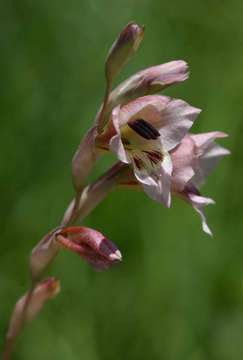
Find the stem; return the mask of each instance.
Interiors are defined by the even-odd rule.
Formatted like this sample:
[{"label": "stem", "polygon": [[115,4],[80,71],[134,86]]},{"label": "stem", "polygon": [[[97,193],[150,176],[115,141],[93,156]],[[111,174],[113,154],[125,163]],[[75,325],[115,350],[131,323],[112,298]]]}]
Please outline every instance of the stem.
[{"label": "stem", "polygon": [[6,338],[4,346],[3,356],[3,360],[8,360],[10,359],[10,355],[12,351],[14,343],[15,338]]},{"label": "stem", "polygon": [[75,222],[76,215],[78,211],[80,199],[81,199],[82,191],[78,191],[77,190],[76,195],[72,203],[73,203],[72,209],[71,213],[70,218],[65,224],[65,226],[71,225],[74,220]]},{"label": "stem", "polygon": [[[83,220],[105,197],[116,185],[119,179],[126,175],[127,165],[120,162],[118,162],[109,169],[92,184],[86,187],[82,192],[77,191],[76,195],[74,199],[68,207],[65,213],[61,226],[66,226],[74,224],[75,222]],[[17,328],[15,333],[11,336],[7,334],[4,346],[3,360],[9,360],[11,352],[12,352],[15,340],[23,326],[25,321],[25,315],[33,293],[40,276],[37,277],[32,279],[31,287],[25,301],[18,329]],[[49,262],[52,261],[59,251],[59,248],[57,248]]]},{"label": "stem", "polygon": [[75,223],[78,221],[82,221],[107,195],[116,186],[118,178],[123,176],[124,172],[127,170],[127,166],[119,161],[92,184],[86,187],[80,195],[79,199],[77,197],[71,202],[66,211],[63,220],[61,224],[67,226]]}]

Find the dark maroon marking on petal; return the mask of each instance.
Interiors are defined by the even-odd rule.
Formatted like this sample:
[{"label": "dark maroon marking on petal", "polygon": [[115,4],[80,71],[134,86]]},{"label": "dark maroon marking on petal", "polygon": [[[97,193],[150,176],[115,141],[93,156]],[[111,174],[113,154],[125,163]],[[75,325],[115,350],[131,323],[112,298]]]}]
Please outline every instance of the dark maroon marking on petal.
[{"label": "dark maroon marking on petal", "polygon": [[136,167],[140,170],[142,167],[142,163],[140,159],[136,158],[134,158],[134,160]]},{"label": "dark maroon marking on petal", "polygon": [[158,151],[143,151],[149,158],[149,159],[152,163],[157,164],[158,162],[162,161],[163,157],[163,155]]},{"label": "dark maroon marking on petal", "polygon": [[153,140],[157,139],[160,135],[160,134],[157,129],[152,126],[151,124],[146,121],[142,119],[137,119],[131,122],[128,122],[128,126],[131,128],[141,136],[146,139],[151,140],[151,139]]}]

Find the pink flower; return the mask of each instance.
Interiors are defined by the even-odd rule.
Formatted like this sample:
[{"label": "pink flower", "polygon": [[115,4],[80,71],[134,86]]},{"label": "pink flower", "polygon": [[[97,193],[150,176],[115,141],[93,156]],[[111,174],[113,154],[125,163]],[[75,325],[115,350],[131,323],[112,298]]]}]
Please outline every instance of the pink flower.
[{"label": "pink flower", "polygon": [[63,247],[71,251],[76,253],[89,263],[94,269],[99,270],[103,270],[107,269],[117,262],[121,261],[122,256],[120,252],[114,244],[103,236],[100,232],[89,228],[83,227],[66,227],[56,233],[56,241]]},{"label": "pink flower", "polygon": [[[226,149],[215,143],[214,140],[218,138],[223,138],[227,136],[225,133],[219,132],[210,132],[194,135],[186,135],[177,146],[176,148],[169,152],[173,167],[173,170],[171,176],[171,189],[173,194],[181,198],[191,205],[200,216],[202,221],[202,225],[203,231],[210,235],[213,235],[207,224],[203,209],[206,205],[215,204],[213,200],[209,198],[201,196],[199,189],[214,168],[222,157],[231,153]],[[124,186],[137,187],[138,183],[131,170],[128,167],[126,175],[119,183]],[[160,202],[162,201],[160,196],[155,196],[154,200]]]},{"label": "pink flower", "polygon": [[192,206],[201,217],[203,230],[210,235],[213,235],[207,224],[203,209],[207,205],[215,203],[212,199],[201,196],[198,188],[203,184],[207,177],[217,164],[222,157],[229,154],[229,151],[214,142],[215,138],[223,138],[227,136],[225,133],[219,132],[210,132],[194,135],[187,135],[182,141],[178,147],[172,151],[171,156],[173,164],[172,184],[172,188],[175,193],[192,205]]},{"label": "pink flower", "polygon": [[200,110],[191,106],[182,100],[174,99],[164,96],[154,95],[152,96],[144,96],[130,102],[122,107],[118,106],[113,110],[109,127],[106,134],[110,149],[115,153],[121,161],[132,165],[136,179],[141,183],[146,193],[153,199],[160,200],[168,207],[170,206],[170,198],[171,176],[173,168],[169,152],[175,148],[180,142],[192,125]]}]

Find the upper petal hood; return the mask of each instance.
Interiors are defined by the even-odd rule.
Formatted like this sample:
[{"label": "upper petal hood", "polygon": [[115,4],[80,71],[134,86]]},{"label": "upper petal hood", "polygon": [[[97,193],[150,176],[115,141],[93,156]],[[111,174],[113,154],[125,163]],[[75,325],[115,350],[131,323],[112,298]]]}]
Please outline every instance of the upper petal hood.
[{"label": "upper petal hood", "polygon": [[200,109],[191,106],[183,100],[177,99],[171,99],[167,106],[161,113],[160,130],[161,136],[163,140],[165,149],[168,151],[172,150],[183,138],[187,133],[193,124],[194,121],[201,111]]},{"label": "upper petal hood", "polygon": [[152,124],[155,128],[159,130],[164,149],[167,151],[171,150],[180,142],[192,125],[195,119],[200,112],[200,110],[191,106],[182,100],[174,99],[164,96],[156,95],[145,96],[132,101],[121,108],[119,116],[119,125],[121,126],[127,122],[131,122],[138,118],[140,118]]}]

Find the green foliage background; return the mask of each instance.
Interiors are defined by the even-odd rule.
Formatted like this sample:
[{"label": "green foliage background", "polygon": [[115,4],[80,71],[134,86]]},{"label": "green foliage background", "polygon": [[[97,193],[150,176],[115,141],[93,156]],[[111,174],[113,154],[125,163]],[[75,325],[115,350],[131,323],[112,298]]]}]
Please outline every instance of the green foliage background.
[{"label": "green foliage background", "polygon": [[[243,74],[243,3],[239,0],[173,0],[125,0],[121,1],[87,0],[1,0],[0,5],[0,162],[1,186],[0,303],[0,321],[1,345],[13,304],[28,286],[27,261],[32,247],[50,229],[56,226],[73,193],[70,180],[70,161],[82,135],[92,122],[103,95],[104,87],[103,65],[107,51],[119,30],[131,19],[146,26],[145,39],[137,54],[122,73],[120,80],[139,69],[174,59],[185,59],[190,64],[191,76],[188,81],[165,92],[171,96],[180,97],[203,110],[193,131],[223,130],[231,136],[223,143],[233,151],[231,157],[224,160],[203,189],[204,194],[214,198],[218,204],[207,209],[207,217],[215,235],[212,240],[201,231],[199,219],[190,207],[175,198],[172,208],[168,210],[148,199],[143,193],[126,191],[112,193],[86,220],[85,224],[103,232],[119,246],[123,254],[123,263],[107,272],[95,273],[76,255],[61,252],[47,272],[61,279],[62,291],[56,299],[48,303],[39,317],[27,328],[19,339],[12,358],[20,360],[61,359],[114,360],[239,360],[243,358],[243,287],[242,194]],[[107,157],[97,165],[92,178],[103,172],[114,158]]]}]

